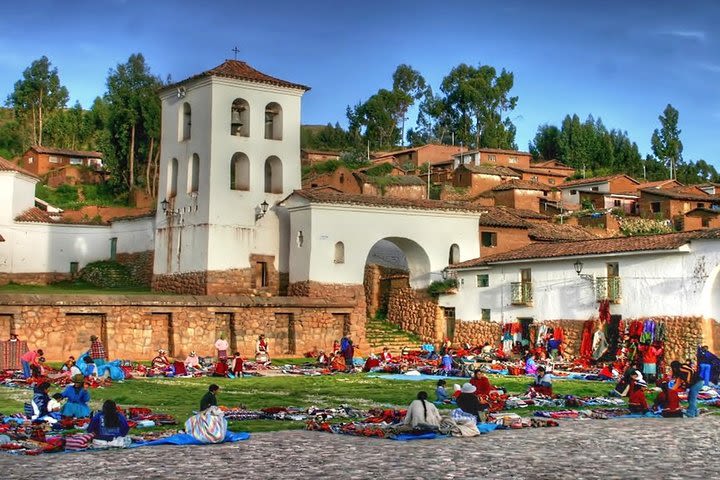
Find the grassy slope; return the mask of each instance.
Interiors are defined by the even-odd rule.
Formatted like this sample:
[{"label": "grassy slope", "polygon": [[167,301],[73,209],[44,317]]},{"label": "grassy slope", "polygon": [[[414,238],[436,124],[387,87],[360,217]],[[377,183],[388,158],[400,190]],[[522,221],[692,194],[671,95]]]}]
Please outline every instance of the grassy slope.
[{"label": "grassy slope", "polygon": [[[158,412],[171,413],[181,423],[197,409],[199,401],[210,383],[220,384],[219,403],[229,406],[244,405],[251,409],[275,406],[291,406],[306,407],[310,406],[329,407],[345,404],[364,409],[376,407],[392,406],[403,407],[409,404],[420,390],[426,390],[433,396],[435,381],[392,381],[368,377],[365,373],[353,375],[254,377],[231,379],[196,378],[190,379],[139,379],[115,384],[108,388],[91,390],[91,407],[97,410],[105,399],[113,399],[123,407],[134,406],[148,407]],[[594,382],[556,381],[554,391],[560,395],[594,396],[607,394],[611,384]],[[30,389],[0,388],[0,412],[9,413],[22,411],[22,403],[31,399]],[[303,428],[303,422],[250,421],[232,423],[231,428],[235,430],[262,431]],[[505,387],[512,393],[525,392],[529,378],[505,377],[492,377],[490,382]],[[455,381],[449,379],[450,388]],[[524,408],[520,413],[532,411]]]}]

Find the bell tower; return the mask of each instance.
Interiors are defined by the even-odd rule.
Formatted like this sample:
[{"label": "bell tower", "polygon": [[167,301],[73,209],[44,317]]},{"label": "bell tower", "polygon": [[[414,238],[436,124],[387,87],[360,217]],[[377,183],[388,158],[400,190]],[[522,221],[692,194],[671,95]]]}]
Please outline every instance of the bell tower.
[{"label": "bell tower", "polygon": [[158,291],[197,294],[218,294],[279,293],[287,281],[288,261],[288,216],[276,206],[277,202],[301,186],[300,149],[300,117],[302,96],[309,88],[264,74],[241,61],[228,60],[219,66],[164,88],[160,93],[162,104],[162,136],[153,288]]}]

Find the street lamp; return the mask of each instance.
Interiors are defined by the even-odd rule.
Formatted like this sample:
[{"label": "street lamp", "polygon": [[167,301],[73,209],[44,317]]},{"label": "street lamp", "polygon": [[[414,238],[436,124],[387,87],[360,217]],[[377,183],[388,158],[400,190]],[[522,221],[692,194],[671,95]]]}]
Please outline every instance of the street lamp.
[{"label": "street lamp", "polygon": [[168,208],[169,204],[170,203],[166,200],[168,199],[164,199],[160,204],[163,211],[164,212],[166,212]]},{"label": "street lamp", "polygon": [[594,280],[594,275],[588,274],[582,274],[583,266],[584,266],[582,261],[578,260],[573,264],[573,265],[576,272],[579,277],[586,280],[593,282]]},{"label": "street lamp", "polygon": [[264,217],[264,216],[267,212],[269,205],[266,201],[263,201],[259,206],[257,211],[256,214],[256,221]]}]

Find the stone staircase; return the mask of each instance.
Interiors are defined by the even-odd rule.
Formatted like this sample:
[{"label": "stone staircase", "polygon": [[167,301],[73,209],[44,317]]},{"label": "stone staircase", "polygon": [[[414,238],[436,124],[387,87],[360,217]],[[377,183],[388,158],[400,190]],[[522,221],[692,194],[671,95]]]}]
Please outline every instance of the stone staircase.
[{"label": "stone staircase", "polygon": [[408,347],[412,350],[418,350],[422,343],[420,338],[412,333],[402,330],[397,326],[384,320],[374,319],[368,319],[366,325],[366,335],[368,343],[370,347],[370,351],[366,352],[361,352],[363,356],[368,355],[371,351],[377,354],[381,353],[384,347],[388,347],[391,354],[395,355],[399,355],[403,347]]}]

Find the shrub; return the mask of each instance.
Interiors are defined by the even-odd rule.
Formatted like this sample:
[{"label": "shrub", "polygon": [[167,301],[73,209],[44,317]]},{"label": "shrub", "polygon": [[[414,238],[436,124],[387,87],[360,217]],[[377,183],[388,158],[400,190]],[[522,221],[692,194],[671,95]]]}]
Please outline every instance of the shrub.
[{"label": "shrub", "polygon": [[458,285],[457,280],[453,278],[443,280],[439,281],[435,281],[430,284],[427,289],[428,294],[435,297],[447,293],[451,290],[456,289]]},{"label": "shrub", "polygon": [[137,284],[133,281],[130,268],[115,261],[99,261],[90,263],[83,268],[79,274],[80,279],[91,285],[102,288],[121,288],[135,286]]}]

